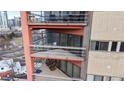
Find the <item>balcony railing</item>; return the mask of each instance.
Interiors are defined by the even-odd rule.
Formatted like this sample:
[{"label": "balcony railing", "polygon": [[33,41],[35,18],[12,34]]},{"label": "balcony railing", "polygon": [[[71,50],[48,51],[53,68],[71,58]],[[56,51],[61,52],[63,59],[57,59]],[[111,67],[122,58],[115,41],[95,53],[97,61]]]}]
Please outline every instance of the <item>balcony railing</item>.
[{"label": "balcony railing", "polygon": [[32,12],[30,12],[29,15],[29,22],[32,23],[80,23],[87,24],[88,17],[88,13],[87,12],[81,13],[66,14],[60,14],[62,13],[58,14],[52,14],[48,13],[50,14],[45,14],[45,11],[43,14],[39,14]]},{"label": "balcony railing", "polygon": [[49,81],[83,81],[83,79],[76,78],[72,78],[60,77],[49,75],[43,75],[33,74],[34,77],[35,75],[35,80],[37,81],[41,80],[42,81],[46,80]]},{"label": "balcony railing", "polygon": [[[49,53],[47,54],[52,55],[51,53],[55,53],[54,52],[59,54],[57,55],[63,55],[64,53],[64,56],[74,57],[76,57],[74,56],[81,57],[85,58],[86,54],[85,51],[87,50],[85,48],[77,47],[71,47],[67,46],[69,47],[65,46],[58,46],[44,45],[32,45],[30,46],[31,48],[32,53],[41,52],[43,52],[48,51]],[[66,54],[67,52],[67,56]]]}]

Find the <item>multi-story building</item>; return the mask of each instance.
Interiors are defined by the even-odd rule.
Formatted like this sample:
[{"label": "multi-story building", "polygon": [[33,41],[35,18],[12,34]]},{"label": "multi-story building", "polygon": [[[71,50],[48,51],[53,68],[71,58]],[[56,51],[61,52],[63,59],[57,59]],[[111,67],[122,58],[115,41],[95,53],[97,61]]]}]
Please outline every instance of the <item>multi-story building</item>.
[{"label": "multi-story building", "polygon": [[0,14],[0,27],[3,28],[8,28],[8,20],[7,11],[1,11]]},{"label": "multi-story building", "polygon": [[[27,79],[30,80],[83,80],[102,81],[119,80],[123,80],[124,76],[123,64],[124,58],[123,51],[124,53],[124,37],[123,32],[124,16],[124,12],[97,12],[75,11],[45,11],[38,14],[37,14],[30,12],[21,12],[22,24],[22,30],[24,46],[25,57],[27,70]],[[47,43],[39,45],[33,45],[32,40],[32,31],[35,31],[40,29],[45,29],[47,37]],[[35,64],[37,59],[41,59],[42,65],[41,64],[42,72],[40,75],[35,73],[34,62]],[[40,49],[41,50],[36,50],[36,48]],[[49,67],[50,71],[47,69]],[[51,71],[54,70],[56,71]]]},{"label": "multi-story building", "polygon": [[10,19],[8,20],[8,24],[10,29],[16,31],[14,30],[18,31],[21,31],[21,18],[19,17],[14,17],[14,19]]},{"label": "multi-story building", "polygon": [[97,80],[104,81],[109,80],[107,81],[116,80],[123,80],[124,76],[124,30],[123,32],[124,26],[124,12],[93,12],[92,23],[91,29],[90,46],[88,61],[87,79],[90,80]]},{"label": "multi-story building", "polygon": [[21,18],[19,17],[14,17],[14,24],[16,27],[20,27],[21,25]]},{"label": "multi-story building", "polygon": [[14,19],[8,19],[8,23],[9,27],[13,27],[14,25]]}]

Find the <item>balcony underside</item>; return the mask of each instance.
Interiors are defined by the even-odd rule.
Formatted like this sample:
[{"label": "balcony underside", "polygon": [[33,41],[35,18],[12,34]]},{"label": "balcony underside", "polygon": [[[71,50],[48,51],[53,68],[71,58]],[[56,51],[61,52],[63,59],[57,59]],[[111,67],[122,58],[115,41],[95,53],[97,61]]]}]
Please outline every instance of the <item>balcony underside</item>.
[{"label": "balcony underside", "polygon": [[34,30],[39,29],[48,29],[48,30],[56,32],[69,34],[80,35],[82,36],[84,32],[84,26],[80,24],[75,23],[77,24],[72,24],[68,23],[70,24],[64,23],[66,24],[62,23],[63,24],[55,23],[29,23],[29,27],[32,29],[36,29]]}]

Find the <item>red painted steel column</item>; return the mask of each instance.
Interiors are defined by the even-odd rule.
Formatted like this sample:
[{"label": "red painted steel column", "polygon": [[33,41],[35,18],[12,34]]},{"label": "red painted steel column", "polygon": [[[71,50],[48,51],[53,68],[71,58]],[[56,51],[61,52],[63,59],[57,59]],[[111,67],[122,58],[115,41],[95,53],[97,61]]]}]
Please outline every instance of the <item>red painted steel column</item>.
[{"label": "red painted steel column", "polygon": [[28,13],[25,11],[21,11],[20,14],[21,14],[21,18],[22,32],[23,41],[24,51],[25,60],[26,64],[27,76],[27,80],[31,81],[32,80],[33,80],[32,74],[33,72],[33,68],[32,67],[33,63],[32,62],[30,52],[31,54],[30,47],[31,46],[29,46],[31,42],[31,38],[32,40],[31,36],[31,32],[28,26]]}]

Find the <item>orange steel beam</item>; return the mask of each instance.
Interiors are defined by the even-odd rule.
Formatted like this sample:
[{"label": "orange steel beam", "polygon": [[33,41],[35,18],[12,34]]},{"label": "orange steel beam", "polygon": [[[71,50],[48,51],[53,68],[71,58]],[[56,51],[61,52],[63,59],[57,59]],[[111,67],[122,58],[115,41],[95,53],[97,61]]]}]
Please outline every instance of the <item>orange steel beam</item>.
[{"label": "orange steel beam", "polygon": [[29,45],[30,45],[32,40],[31,35],[31,30],[30,32],[31,28],[30,30],[28,26],[28,20],[27,22],[28,17],[28,13],[25,11],[21,11],[20,14],[21,14],[21,18],[22,30],[23,44],[24,48],[24,53],[26,65],[27,75],[27,80],[31,81],[32,80],[33,80],[32,74],[33,72],[33,63],[30,55],[31,53],[30,54],[30,49]]},{"label": "orange steel beam", "polygon": [[65,25],[61,24],[55,23],[57,24],[53,23],[54,24],[50,23],[50,24],[45,23],[47,24],[44,24],[40,23],[42,24],[38,23],[40,24],[36,23],[30,23],[29,26],[31,29],[48,29],[50,31],[54,31],[55,32],[69,34],[83,36],[84,32],[84,26],[82,25],[76,25],[76,23],[74,24],[69,24],[71,25],[63,24]]},{"label": "orange steel beam", "polygon": [[84,29],[82,28],[83,29],[75,30],[63,30],[65,29],[61,30],[63,29],[59,30],[53,29],[55,30],[51,29],[49,31],[60,33],[69,34],[75,35],[82,36],[84,35]]}]

